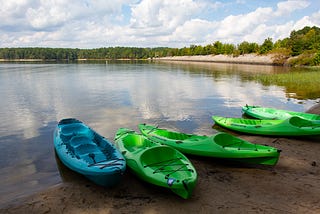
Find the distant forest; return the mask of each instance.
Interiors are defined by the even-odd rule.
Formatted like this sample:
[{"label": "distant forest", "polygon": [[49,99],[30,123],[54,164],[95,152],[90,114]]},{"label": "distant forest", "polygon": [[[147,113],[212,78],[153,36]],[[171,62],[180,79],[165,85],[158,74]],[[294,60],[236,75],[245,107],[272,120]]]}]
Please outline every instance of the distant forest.
[{"label": "distant forest", "polygon": [[217,55],[221,54],[237,56],[245,54],[255,53],[256,54],[274,54],[274,60],[275,64],[284,64],[288,58],[293,58],[290,62],[291,65],[299,64],[300,65],[320,65],[320,28],[307,26],[300,30],[291,32],[290,37],[273,42],[271,38],[266,38],[261,45],[245,41],[237,45],[225,43],[218,41],[205,46],[197,45],[190,45],[190,47],[176,48],[164,47],[150,48],[128,47],[106,47],[94,49],[62,48],[27,47],[21,48],[0,48],[0,59],[9,60],[30,59],[53,60],[57,61],[66,60],[72,61],[82,59],[107,59],[151,59],[156,57],[179,56],[206,55]]}]

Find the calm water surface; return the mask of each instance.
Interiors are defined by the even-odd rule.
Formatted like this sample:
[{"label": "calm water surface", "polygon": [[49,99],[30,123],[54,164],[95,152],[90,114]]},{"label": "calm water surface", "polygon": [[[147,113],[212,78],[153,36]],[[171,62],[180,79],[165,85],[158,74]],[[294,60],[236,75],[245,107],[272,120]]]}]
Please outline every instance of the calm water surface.
[{"label": "calm water surface", "polygon": [[212,128],[213,123],[211,119],[212,114],[226,116],[241,117],[241,106],[246,104],[267,106],[298,111],[305,111],[320,100],[320,93],[318,98],[313,100],[288,98],[284,88],[275,85],[264,86],[257,82],[249,80],[249,76],[257,72],[273,74],[279,72],[289,72],[281,67],[264,66],[190,63],[119,63],[97,64],[30,64],[0,63],[0,95],[1,99],[0,108],[0,166],[0,200],[2,205],[16,198],[36,192],[62,182],[55,157],[53,146],[53,131],[58,121],[63,118],[74,117],[81,120],[113,142],[113,138],[117,128],[126,127],[137,130],[138,123],[145,123],[156,124],[162,127],[190,133],[203,134],[213,134],[217,131]]}]

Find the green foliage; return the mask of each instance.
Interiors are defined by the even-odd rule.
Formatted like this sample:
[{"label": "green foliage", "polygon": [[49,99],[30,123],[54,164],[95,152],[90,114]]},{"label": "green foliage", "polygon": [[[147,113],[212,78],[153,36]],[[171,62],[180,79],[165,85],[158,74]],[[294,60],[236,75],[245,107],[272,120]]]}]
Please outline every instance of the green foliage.
[{"label": "green foliage", "polygon": [[292,52],[292,56],[296,56],[301,54],[306,51],[313,50],[315,53],[320,47],[320,28],[314,26],[312,28],[307,26],[300,30],[291,32],[290,37],[288,43],[288,47],[291,48]]},{"label": "green foliage", "polygon": [[223,54],[223,48],[224,50],[223,45],[220,41],[216,41],[213,45],[213,52],[212,54],[216,55]]},{"label": "green foliage", "polygon": [[65,60],[88,59],[146,59],[162,53],[169,54],[169,51],[173,51],[175,49],[165,48],[157,48],[153,49],[147,48],[125,47],[108,47],[110,48],[87,49],[80,49],[58,48],[0,48],[0,58],[5,59],[11,60],[20,59],[31,59],[54,60],[58,61],[61,60]]},{"label": "green foliage", "polygon": [[313,61],[312,65],[316,66],[320,65],[320,51],[318,51],[315,55],[313,59]]},{"label": "green foliage", "polygon": [[289,45],[288,46],[289,38],[286,38],[282,40],[277,40],[274,44],[273,49],[277,49],[284,48],[288,49]]},{"label": "green foliage", "polygon": [[318,54],[317,54],[312,51],[304,51],[303,53],[297,56],[290,58],[288,62],[288,65],[293,66],[304,65],[309,66],[318,65],[315,63],[318,63],[318,58],[319,58]]},{"label": "green foliage", "polygon": [[236,49],[236,47],[232,44],[224,44],[224,54],[230,55],[233,54]]},{"label": "green foliage", "polygon": [[259,52],[261,54],[265,54],[272,50],[273,49],[273,45],[272,38],[267,38],[261,46]]},{"label": "green foliage", "polygon": [[259,49],[259,45],[256,43],[250,43],[245,41],[241,43],[238,46],[238,51],[239,49],[240,54],[244,54],[257,53]]}]

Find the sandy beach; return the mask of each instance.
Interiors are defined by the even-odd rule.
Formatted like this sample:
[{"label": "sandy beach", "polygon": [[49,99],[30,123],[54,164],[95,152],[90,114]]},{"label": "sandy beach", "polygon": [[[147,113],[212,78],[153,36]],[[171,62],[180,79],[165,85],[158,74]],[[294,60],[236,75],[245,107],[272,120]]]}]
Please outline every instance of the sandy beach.
[{"label": "sandy beach", "polygon": [[188,62],[186,61],[193,62],[206,62],[225,63],[248,64],[269,65],[273,65],[274,63],[274,55],[272,54],[264,55],[250,54],[246,54],[235,57],[231,55],[224,55],[220,54],[222,55],[205,55],[183,56],[178,56],[168,57],[154,58],[154,60],[165,61],[179,61]]},{"label": "sandy beach", "polygon": [[[270,145],[282,150],[278,164],[274,167],[241,165],[233,162],[229,162],[208,158],[189,156],[198,173],[198,182],[191,198],[186,200],[182,199],[168,190],[148,184],[136,178],[131,172],[127,171],[121,183],[116,187],[109,189],[97,186],[86,179],[58,164],[64,182],[45,191],[12,202],[1,208],[0,213],[75,213],[79,214],[94,213],[143,213],[147,214],[164,213],[294,213],[320,213],[320,160],[319,156],[320,146],[320,137],[286,138],[278,138],[233,134],[255,143]],[[312,108],[308,112],[320,114],[320,103]]]}]

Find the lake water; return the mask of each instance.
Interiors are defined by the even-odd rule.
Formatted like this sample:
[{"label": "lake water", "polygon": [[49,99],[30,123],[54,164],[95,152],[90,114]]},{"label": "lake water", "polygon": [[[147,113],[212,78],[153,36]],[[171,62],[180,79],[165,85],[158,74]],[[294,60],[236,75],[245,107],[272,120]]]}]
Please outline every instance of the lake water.
[{"label": "lake water", "polygon": [[0,167],[0,200],[2,204],[16,198],[39,191],[59,183],[63,182],[59,172],[53,146],[53,131],[59,120],[63,118],[74,117],[84,122],[108,139],[112,141],[116,130],[121,127],[131,128],[137,130],[138,123],[146,123],[155,124],[161,127],[190,133],[203,134],[213,134],[217,131],[212,128],[213,122],[210,116],[217,115],[235,117],[242,117],[241,106],[246,104],[273,107],[298,111],[305,111],[313,105],[320,101],[320,93],[317,99],[297,99],[289,97],[285,87],[275,85],[265,86],[256,81],[250,80],[250,76],[258,72],[272,75],[281,72],[290,72],[289,68],[266,66],[239,65],[204,63],[151,63],[132,62],[110,63],[48,64],[16,63],[0,63],[0,95],[1,99],[0,110]]}]

